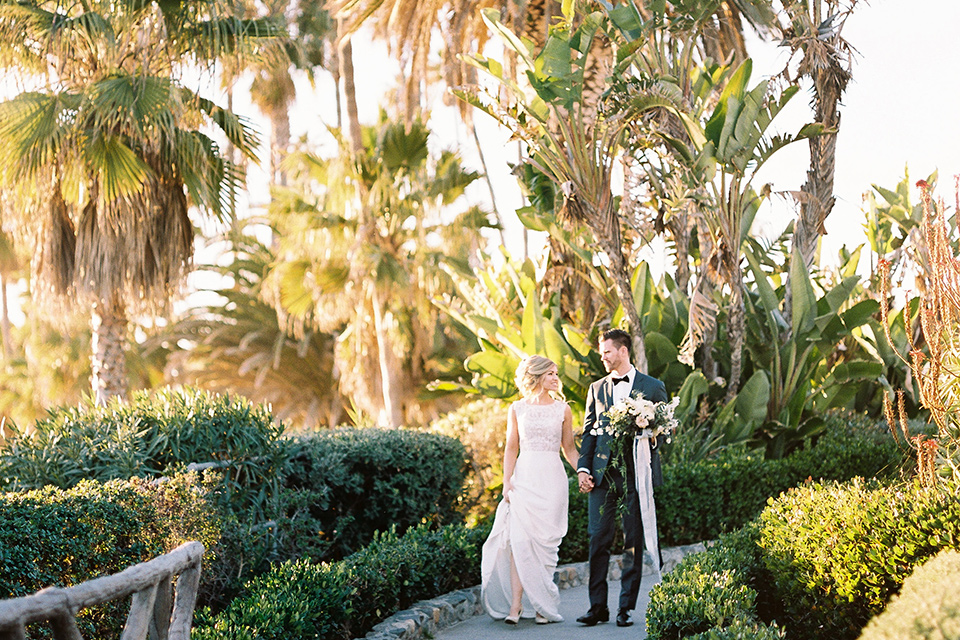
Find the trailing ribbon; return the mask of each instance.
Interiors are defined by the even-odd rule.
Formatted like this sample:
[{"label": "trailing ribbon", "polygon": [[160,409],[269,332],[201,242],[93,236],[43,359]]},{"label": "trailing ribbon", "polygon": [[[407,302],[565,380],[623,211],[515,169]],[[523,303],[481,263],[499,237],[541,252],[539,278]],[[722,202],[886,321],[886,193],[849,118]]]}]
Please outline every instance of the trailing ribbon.
[{"label": "trailing ribbon", "polygon": [[[648,442],[649,437],[634,437],[633,453],[635,474],[645,546],[650,554],[654,570],[655,583],[659,583],[661,579],[661,574],[656,515],[652,480],[650,447]],[[635,556],[635,562],[639,561]]]}]

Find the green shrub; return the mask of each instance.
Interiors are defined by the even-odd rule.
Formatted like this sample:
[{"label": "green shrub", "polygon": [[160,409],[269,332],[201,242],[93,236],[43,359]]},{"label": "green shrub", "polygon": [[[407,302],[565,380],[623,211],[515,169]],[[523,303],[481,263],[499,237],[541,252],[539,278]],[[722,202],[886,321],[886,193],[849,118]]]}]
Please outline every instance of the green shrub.
[{"label": "green shrub", "polygon": [[267,573],[249,582],[242,593],[223,611],[215,615],[208,610],[198,611],[192,637],[200,640],[279,640],[353,638],[363,636],[378,622],[419,600],[433,597],[479,582],[480,546],[488,533],[488,529],[468,529],[458,524],[435,529],[425,525],[410,530],[400,538],[394,531],[376,535],[369,546],[339,562],[315,564],[304,560],[276,565]]},{"label": "green shrub", "polygon": [[904,582],[900,595],[892,598],[883,613],[872,619],[860,636],[860,640],[952,640],[960,637],[960,553],[952,549],[942,552],[915,570]]},{"label": "green shrub", "polygon": [[84,479],[105,480],[168,475],[193,463],[220,463],[223,481],[220,499],[237,512],[252,512],[252,520],[266,520],[278,493],[282,469],[287,454],[280,439],[284,427],[274,422],[269,411],[240,397],[221,396],[202,391],[162,389],[156,392],[137,392],[129,402],[113,401],[106,406],[97,406],[92,399],[80,407],[52,409],[48,417],[37,422],[30,433],[8,439],[0,455],[0,478],[8,490],[41,488],[47,484],[67,489]]},{"label": "green shrub", "polygon": [[338,559],[358,550],[370,542],[376,532],[395,528],[400,533],[423,522],[442,523],[460,522],[461,518],[458,509],[466,468],[464,447],[458,440],[444,436],[414,431],[372,428],[368,429],[340,429],[303,439],[290,464],[290,472],[286,479],[285,510],[281,527],[286,527],[299,555],[308,555],[315,559]]},{"label": "green shrub", "polygon": [[815,484],[794,489],[772,502],[759,518],[760,544],[766,566],[773,576],[784,610],[782,622],[797,637],[855,638],[868,620],[882,610],[889,597],[897,591],[914,568],[943,549],[960,549],[960,497],[949,492],[917,487],[884,487],[856,480],[847,484]]},{"label": "green shrub", "polygon": [[[52,487],[20,493],[0,493],[0,598],[14,598],[29,595],[50,585],[73,586],[88,580],[117,572],[171,550],[186,540],[200,540],[208,549],[216,546],[219,533],[216,520],[202,515],[209,510],[206,490],[193,473],[161,483],[153,484],[138,480],[101,483],[85,480],[67,491]],[[118,637],[125,620],[130,601],[124,600],[81,612],[78,619],[84,637]],[[31,637],[40,637],[45,633],[38,627],[31,630]]]},{"label": "green shrub", "polygon": [[662,582],[651,591],[646,614],[646,624],[649,637],[661,640],[671,640],[708,632],[712,629],[720,629],[738,621],[749,627],[757,624],[756,602],[758,593],[753,584],[759,568],[759,556],[755,541],[756,529],[746,529],[723,536],[718,543],[704,552],[687,556],[670,572],[664,575]]},{"label": "green shrub", "polygon": [[769,626],[761,622],[751,622],[741,618],[737,618],[727,627],[712,628],[705,632],[688,637],[687,640],[784,640],[786,636],[784,629],[774,626]]},{"label": "green shrub", "polygon": [[502,487],[502,464],[506,430],[507,403],[499,399],[485,398],[467,404],[435,421],[429,427],[430,432],[451,437],[460,441],[465,447],[469,464],[463,490],[463,502],[461,510],[468,524],[473,524],[493,514],[500,499]]},{"label": "green shrub", "polygon": [[732,531],[746,524],[758,515],[768,500],[810,478],[817,480],[845,480],[855,477],[896,479],[908,455],[898,448],[887,428],[851,414],[834,413],[829,415],[827,431],[813,446],[778,460],[765,460],[760,457],[727,453],[714,460],[664,466],[664,485],[656,489],[656,501],[661,543],[665,546],[688,544],[716,538],[720,533]]}]

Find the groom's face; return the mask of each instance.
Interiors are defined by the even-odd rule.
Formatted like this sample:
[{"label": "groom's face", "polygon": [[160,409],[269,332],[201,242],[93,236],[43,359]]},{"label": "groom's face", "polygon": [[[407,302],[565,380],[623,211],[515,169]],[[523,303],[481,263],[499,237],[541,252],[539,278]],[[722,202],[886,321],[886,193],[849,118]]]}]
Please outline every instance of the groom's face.
[{"label": "groom's face", "polygon": [[624,347],[618,348],[616,344],[611,340],[604,340],[599,343],[599,349],[603,366],[608,373],[614,371],[620,371],[629,364],[629,351]]}]

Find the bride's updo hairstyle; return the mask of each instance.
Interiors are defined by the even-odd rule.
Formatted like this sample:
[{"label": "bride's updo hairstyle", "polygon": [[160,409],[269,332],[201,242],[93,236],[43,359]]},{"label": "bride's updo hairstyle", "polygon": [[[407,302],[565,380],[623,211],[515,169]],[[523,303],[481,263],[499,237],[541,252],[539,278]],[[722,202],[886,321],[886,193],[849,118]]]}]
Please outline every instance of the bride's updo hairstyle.
[{"label": "bride's updo hairstyle", "polygon": [[[540,385],[542,377],[550,371],[556,366],[553,361],[543,356],[538,355],[534,355],[523,359],[518,366],[515,375],[515,382],[521,396],[525,398],[533,395]],[[562,400],[562,389],[558,389],[558,394]]]}]

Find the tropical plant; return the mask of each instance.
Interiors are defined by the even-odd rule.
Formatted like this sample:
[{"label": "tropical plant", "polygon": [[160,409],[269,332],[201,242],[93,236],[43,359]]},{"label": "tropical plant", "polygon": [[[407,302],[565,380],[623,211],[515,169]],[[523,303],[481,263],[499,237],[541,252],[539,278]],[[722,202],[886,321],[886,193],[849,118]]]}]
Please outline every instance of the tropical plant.
[{"label": "tropical plant", "polygon": [[69,5],[53,0],[0,3],[0,67],[14,75],[26,90],[0,104],[0,179],[13,194],[7,213],[26,246],[35,249],[39,292],[55,294],[55,302],[81,301],[92,309],[94,391],[100,402],[125,393],[124,350],[128,313],[162,312],[173,290],[180,284],[192,257],[194,229],[187,212],[191,202],[213,218],[223,219],[231,213],[232,193],[240,186],[241,175],[202,127],[217,127],[247,158],[253,158],[256,136],[245,122],[184,85],[188,67],[213,68],[218,59],[250,53],[255,39],[280,34],[270,21],[234,19],[231,5],[217,0],[193,0],[177,3],[93,0]]},{"label": "tropical plant", "polygon": [[[824,224],[834,205],[833,188],[837,137],[840,124],[840,100],[851,78],[853,47],[840,36],[843,27],[857,4],[857,0],[790,0],[784,2],[782,15],[787,22],[778,26],[783,36],[782,45],[790,48],[791,58],[801,52],[795,83],[804,76],[812,80],[814,116],[813,121],[825,127],[821,135],[808,138],[810,160],[807,180],[800,190],[800,209],[796,224],[793,242],[808,267],[814,265],[819,238],[825,233]],[[784,73],[789,73],[789,61]],[[788,290],[787,300],[792,296]],[[792,309],[788,301],[787,310]]]},{"label": "tropical plant", "polygon": [[530,84],[532,95],[505,73],[501,62],[478,55],[470,58],[473,64],[491,76],[507,97],[503,100],[491,94],[482,95],[480,87],[455,91],[460,98],[492,116],[527,144],[529,152],[523,160],[555,183],[562,202],[556,209],[558,218],[563,224],[588,228],[606,258],[605,268],[613,282],[632,336],[634,360],[639,370],[648,371],[642,322],[633,297],[630,280],[634,266],[625,253],[617,204],[611,189],[612,168],[623,143],[624,129],[631,116],[624,112],[599,116],[587,126],[591,110],[584,102],[585,79],[593,41],[598,35],[602,21],[600,13],[589,14],[574,28],[572,7],[565,7],[564,19],[552,28],[543,49],[536,54],[503,23],[498,12],[486,9],[484,17],[491,29],[500,35],[505,47],[515,55]]},{"label": "tropical plant", "polygon": [[[885,368],[872,341],[873,335],[860,331],[880,309],[875,299],[858,299],[863,293],[856,270],[859,260],[859,251],[840,268],[840,280],[831,287],[810,277],[803,257],[795,247],[785,268],[770,265],[757,241],[750,240],[745,255],[756,291],[745,298],[747,310],[749,366],[753,371],[740,393],[750,395],[750,406],[756,407],[752,436],[765,447],[767,459],[782,458],[807,440],[821,433],[826,424],[823,417],[828,409],[840,407],[850,408],[862,381],[876,380]],[[783,281],[787,272],[793,285],[793,312],[789,325],[784,317],[786,290]],[[816,294],[815,285],[824,287],[822,294]]]},{"label": "tropical plant", "polygon": [[379,128],[366,128],[363,155],[342,155],[328,161],[308,153],[296,154],[290,161],[302,181],[299,188],[275,190],[270,213],[279,233],[278,258],[268,277],[275,307],[300,330],[307,327],[339,334],[336,353],[342,394],[351,397],[360,409],[378,416],[382,424],[399,426],[406,416],[414,422],[428,422],[431,416],[417,414],[428,405],[419,406],[417,394],[425,382],[456,368],[458,337],[428,301],[451,287],[442,266],[468,273],[482,241],[479,229],[492,226],[486,214],[475,206],[456,211],[456,201],[479,175],[464,168],[456,154],[447,151],[432,159],[428,150],[429,130],[420,122],[407,129],[403,124],[384,121]]},{"label": "tropical plant", "polygon": [[224,285],[197,291],[196,300],[206,300],[213,295],[214,302],[190,306],[172,323],[147,341],[145,348],[165,350],[167,359],[165,371],[168,383],[195,387],[219,393],[239,394],[261,404],[269,403],[276,418],[297,429],[309,429],[340,424],[345,414],[345,399],[338,393],[334,362],[334,336],[305,328],[298,336],[279,322],[276,309],[263,298],[263,278],[276,259],[273,249],[251,235],[233,233],[226,240],[231,261],[225,266],[205,265],[198,272],[211,275]]},{"label": "tropical plant", "polygon": [[[731,365],[727,387],[727,400],[733,399],[739,388],[742,371],[742,351],[745,338],[745,313],[741,249],[760,201],[768,194],[768,188],[757,194],[752,187],[752,179],[767,160],[788,144],[817,135],[823,130],[821,124],[806,125],[793,135],[780,134],[769,136],[766,130],[799,88],[795,86],[787,87],[777,96],[771,94],[769,81],[765,80],[748,90],[753,62],[748,59],[730,76],[715,107],[707,118],[698,117],[699,109],[692,114],[684,109],[682,102],[663,98],[665,79],[659,79],[654,91],[641,88],[635,100],[641,112],[664,108],[672,112],[682,124],[682,133],[678,136],[669,129],[653,127],[652,135],[661,139],[684,174],[683,179],[699,211],[699,218],[710,238],[709,253],[701,256],[701,273],[693,299],[688,336],[681,351],[682,361],[692,364],[694,351],[715,321],[715,308],[699,303],[714,286],[724,285],[729,288],[728,317],[727,326]],[[650,165],[653,172],[664,165]],[[674,96],[682,93],[673,87]]]}]

